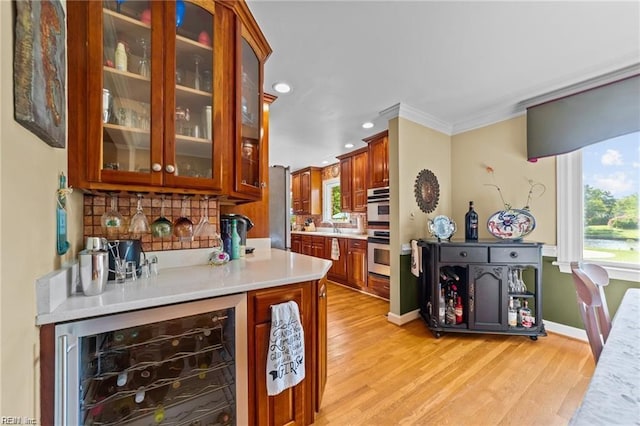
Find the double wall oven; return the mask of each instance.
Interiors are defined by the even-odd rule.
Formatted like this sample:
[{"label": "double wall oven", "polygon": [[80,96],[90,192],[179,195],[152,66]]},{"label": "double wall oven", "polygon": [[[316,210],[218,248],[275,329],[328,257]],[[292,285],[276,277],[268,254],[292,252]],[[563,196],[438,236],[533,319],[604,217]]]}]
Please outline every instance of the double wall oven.
[{"label": "double wall oven", "polygon": [[389,194],[389,187],[383,188],[368,189],[367,207],[368,231],[368,272],[386,277],[390,277],[390,255],[389,208],[390,199]]}]

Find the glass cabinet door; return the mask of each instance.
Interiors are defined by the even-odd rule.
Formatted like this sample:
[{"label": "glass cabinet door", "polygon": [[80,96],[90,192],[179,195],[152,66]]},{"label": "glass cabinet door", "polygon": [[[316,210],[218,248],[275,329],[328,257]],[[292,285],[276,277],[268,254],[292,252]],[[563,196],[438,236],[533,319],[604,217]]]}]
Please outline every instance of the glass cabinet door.
[{"label": "glass cabinet door", "polygon": [[[214,52],[212,47],[214,32],[214,16],[211,11],[193,3],[176,1],[175,49],[174,58],[168,58],[168,69],[172,70],[175,80],[174,88],[175,94],[173,105],[167,104],[174,113],[173,143],[169,143],[165,158],[165,164],[175,166],[175,171],[165,170],[173,175],[167,175],[168,180],[194,181],[188,178],[212,179],[213,169],[213,104]],[[198,184],[187,183],[186,185],[193,186]]]},{"label": "glass cabinet door", "polygon": [[149,1],[130,1],[118,0],[103,2],[102,15],[103,28],[102,39],[102,84],[103,82],[101,107],[102,117],[102,170],[113,170],[151,174],[151,161],[152,83],[151,60],[152,37],[151,24],[152,14],[159,13],[158,7],[153,7]]},{"label": "glass cabinet door", "polygon": [[243,38],[241,46],[242,54],[240,107],[241,121],[239,163],[235,166],[239,168],[238,174],[239,182],[238,191],[259,194],[262,182],[260,163],[261,155],[261,121],[262,113],[260,85],[261,78],[260,71],[260,62],[256,53],[247,40]]}]

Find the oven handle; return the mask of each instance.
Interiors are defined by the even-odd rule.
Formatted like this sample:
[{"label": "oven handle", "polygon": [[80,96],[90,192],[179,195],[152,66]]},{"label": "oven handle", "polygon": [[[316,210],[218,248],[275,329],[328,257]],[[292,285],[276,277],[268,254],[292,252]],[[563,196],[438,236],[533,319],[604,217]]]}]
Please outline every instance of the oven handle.
[{"label": "oven handle", "polygon": [[388,198],[368,198],[367,200],[367,204],[372,204],[379,203],[390,202],[390,199]]},{"label": "oven handle", "polygon": [[373,243],[377,244],[390,245],[390,243],[389,239],[385,238],[369,237],[367,239],[368,244],[369,243]]}]

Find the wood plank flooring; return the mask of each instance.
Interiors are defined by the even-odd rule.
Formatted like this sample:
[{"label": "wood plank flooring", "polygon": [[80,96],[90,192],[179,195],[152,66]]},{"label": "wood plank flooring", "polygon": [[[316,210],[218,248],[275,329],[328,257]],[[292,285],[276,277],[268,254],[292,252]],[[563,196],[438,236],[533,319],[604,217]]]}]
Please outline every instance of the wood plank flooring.
[{"label": "wood plank flooring", "polygon": [[388,303],[330,283],[328,289],[328,378],[320,412],[316,419],[316,425],[421,425],[442,424],[465,425],[567,425],[586,390],[595,366],[588,344],[552,333],[535,341],[519,336],[446,334],[437,340],[420,319],[400,327],[387,322]]}]

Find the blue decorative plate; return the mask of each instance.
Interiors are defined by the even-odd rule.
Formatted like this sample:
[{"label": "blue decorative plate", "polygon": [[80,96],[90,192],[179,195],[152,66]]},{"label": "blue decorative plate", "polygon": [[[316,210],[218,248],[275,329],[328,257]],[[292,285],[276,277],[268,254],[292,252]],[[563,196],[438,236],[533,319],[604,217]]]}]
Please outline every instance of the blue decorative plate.
[{"label": "blue decorative plate", "polygon": [[512,209],[495,212],[487,221],[487,228],[490,233],[497,238],[508,240],[519,240],[531,233],[535,228],[535,219],[529,211],[520,209]]},{"label": "blue decorative plate", "polygon": [[431,220],[428,221],[428,229],[430,233],[439,239],[449,239],[454,232],[456,231],[457,227],[454,221],[448,217],[443,215],[440,215]]}]

